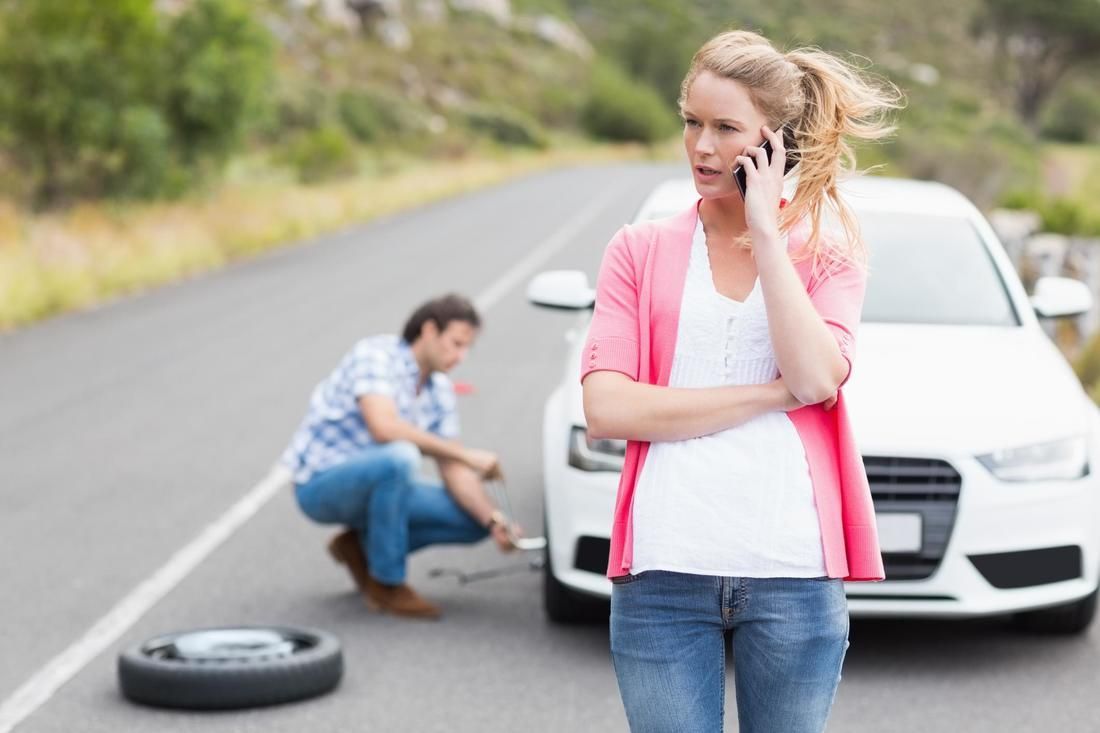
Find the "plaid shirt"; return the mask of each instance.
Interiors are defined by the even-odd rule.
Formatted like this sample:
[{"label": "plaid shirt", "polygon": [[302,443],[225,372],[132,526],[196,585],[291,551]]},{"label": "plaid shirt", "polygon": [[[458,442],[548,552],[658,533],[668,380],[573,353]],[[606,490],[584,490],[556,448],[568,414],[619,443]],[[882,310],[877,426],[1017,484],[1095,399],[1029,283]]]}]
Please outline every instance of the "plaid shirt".
[{"label": "plaid shirt", "polygon": [[449,439],[457,438],[459,427],[454,388],[449,378],[441,372],[434,372],[418,395],[419,368],[408,343],[395,335],[380,335],[359,340],[342,359],[334,371],[313,390],[308,411],[279,461],[292,471],[294,483],[301,485],[317,473],[336,466],[376,442],[368,432],[357,398],[367,394],[383,395],[393,399],[400,417],[419,428]]}]

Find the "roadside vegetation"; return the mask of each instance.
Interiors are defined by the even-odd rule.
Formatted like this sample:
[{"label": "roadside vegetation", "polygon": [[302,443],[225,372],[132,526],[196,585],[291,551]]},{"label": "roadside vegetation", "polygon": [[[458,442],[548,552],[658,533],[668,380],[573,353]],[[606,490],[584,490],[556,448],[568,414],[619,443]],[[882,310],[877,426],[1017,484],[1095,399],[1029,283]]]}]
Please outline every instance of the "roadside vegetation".
[{"label": "roadside vegetation", "polygon": [[[236,258],[540,167],[599,159],[677,155],[675,101],[691,52],[715,31],[734,26],[758,29],[785,47],[813,45],[874,60],[869,70],[901,86],[908,99],[895,139],[860,151],[861,162],[891,174],[945,180],[986,208],[1001,205],[1035,207],[1050,231],[1100,234],[1100,101],[1093,82],[1100,31],[1094,0],[931,0],[914,7],[861,0],[784,0],[734,7],[716,0],[513,0],[511,20],[439,3],[412,3],[399,17],[361,16],[356,23],[336,22],[318,0],[0,0],[0,330],[217,266]],[[1060,66],[1039,69],[1028,54],[1046,51]],[[543,31],[555,19],[558,37]]]}]

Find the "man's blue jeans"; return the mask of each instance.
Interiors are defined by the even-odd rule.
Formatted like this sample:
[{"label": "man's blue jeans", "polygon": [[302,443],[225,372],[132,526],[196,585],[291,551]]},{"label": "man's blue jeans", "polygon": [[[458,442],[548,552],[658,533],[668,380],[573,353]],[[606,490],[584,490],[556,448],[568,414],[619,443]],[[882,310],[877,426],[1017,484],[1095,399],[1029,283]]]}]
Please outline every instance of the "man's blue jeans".
[{"label": "man's blue jeans", "polygon": [[418,477],[421,460],[419,449],[408,441],[395,441],[371,446],[343,463],[313,476],[306,483],[296,486],[296,495],[300,507],[307,516],[319,523],[345,525],[359,532],[372,577],[384,584],[395,585],[405,581],[407,554],[429,545],[444,543],[473,543],[487,536],[487,531],[461,508],[442,484],[422,481]]},{"label": "man's blue jeans", "polygon": [[848,642],[849,621],[842,579],[746,578],[694,575],[656,570],[614,579],[611,608],[611,648],[619,687],[632,733],[683,732],[712,733],[723,729],[725,673],[725,635],[731,632],[739,726],[742,733],[821,733],[833,703]]}]

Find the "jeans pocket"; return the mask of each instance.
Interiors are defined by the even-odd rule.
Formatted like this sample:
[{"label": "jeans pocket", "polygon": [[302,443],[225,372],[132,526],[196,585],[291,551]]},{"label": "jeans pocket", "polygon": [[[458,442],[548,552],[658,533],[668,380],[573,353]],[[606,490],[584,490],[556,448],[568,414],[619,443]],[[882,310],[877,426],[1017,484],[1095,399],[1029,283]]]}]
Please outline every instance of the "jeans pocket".
[{"label": "jeans pocket", "polygon": [[610,579],[613,585],[624,585],[632,583],[640,577],[640,575],[636,575],[628,573],[628,574],[613,577]]}]

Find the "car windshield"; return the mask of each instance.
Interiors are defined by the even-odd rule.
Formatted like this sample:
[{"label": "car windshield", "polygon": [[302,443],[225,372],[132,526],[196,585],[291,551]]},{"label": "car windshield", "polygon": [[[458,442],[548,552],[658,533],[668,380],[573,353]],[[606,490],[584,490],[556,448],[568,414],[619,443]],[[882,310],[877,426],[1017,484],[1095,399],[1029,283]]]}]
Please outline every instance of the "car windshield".
[{"label": "car windshield", "polygon": [[870,252],[870,274],[861,322],[1015,326],[1019,323],[999,273],[972,224],[962,217],[890,212],[859,212],[859,219],[865,241]]}]

